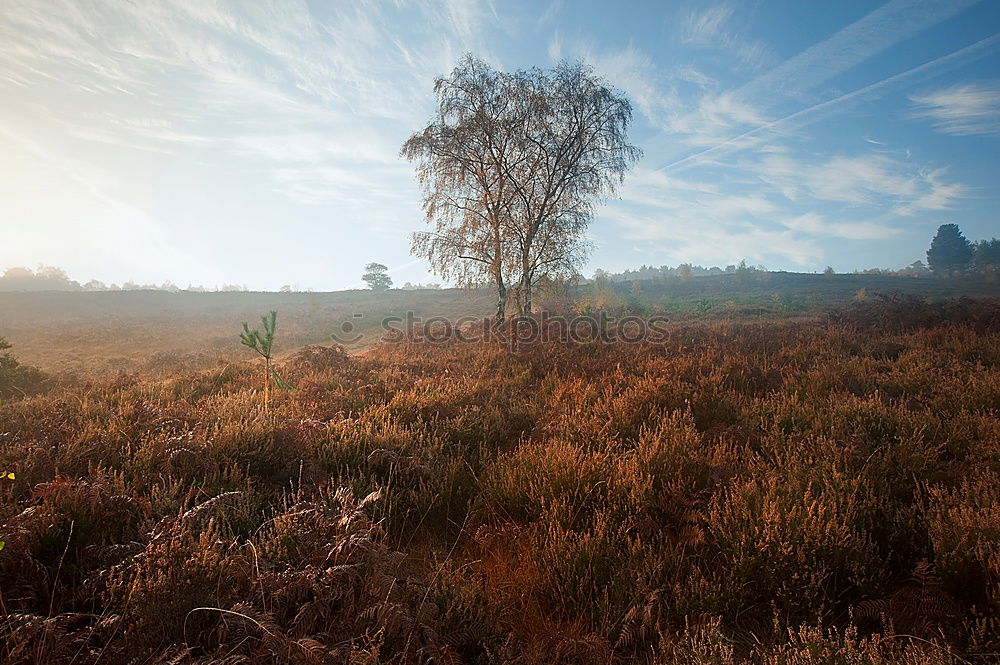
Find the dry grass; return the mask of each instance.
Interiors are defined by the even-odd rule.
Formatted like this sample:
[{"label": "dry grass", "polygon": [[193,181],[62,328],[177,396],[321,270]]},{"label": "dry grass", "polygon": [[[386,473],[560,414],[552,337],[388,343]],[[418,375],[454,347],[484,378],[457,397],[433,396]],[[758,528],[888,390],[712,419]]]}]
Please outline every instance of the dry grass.
[{"label": "dry grass", "polygon": [[970,302],[933,306],[901,301],[865,303],[818,321],[684,323],[660,346],[543,344],[510,351],[490,344],[438,346],[399,343],[356,357],[311,347],[278,368],[299,390],[278,394],[265,412],[258,389],[259,368],[247,361],[157,379],[128,375],[88,380],[54,377],[41,393],[0,403],[0,469],[17,473],[0,487],[1,660],[12,663],[683,663],[856,664],[993,662],[1000,642],[1000,303]]},{"label": "dry grass", "polygon": [[[279,312],[275,351],[280,356],[307,344],[332,344],[331,335],[337,332],[352,353],[375,345],[384,334],[379,323],[387,316],[403,317],[411,310],[415,317],[485,315],[493,308],[491,296],[483,290],[445,289],[440,290],[371,292],[366,290],[317,293],[222,292],[216,293],[137,291],[115,292],[0,292],[0,335],[13,344],[20,360],[48,372],[78,373],[130,371],[142,373],[144,377],[161,376],[183,370],[198,370],[212,367],[219,359],[238,362],[247,358],[247,349],[232,343],[243,322],[258,323],[261,315],[274,309]],[[355,328],[351,334],[342,334],[341,326],[346,320]],[[360,332],[361,338],[349,344]]]}]

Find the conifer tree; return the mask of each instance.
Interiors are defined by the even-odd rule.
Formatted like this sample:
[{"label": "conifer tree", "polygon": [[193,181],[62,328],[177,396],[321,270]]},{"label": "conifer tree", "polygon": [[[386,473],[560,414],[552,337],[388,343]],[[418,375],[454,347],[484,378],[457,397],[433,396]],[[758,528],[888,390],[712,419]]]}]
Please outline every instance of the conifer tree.
[{"label": "conifer tree", "polygon": [[940,226],[926,254],[929,266],[932,271],[939,274],[946,275],[958,271],[966,270],[973,256],[973,249],[971,244],[960,231],[958,224],[945,224]]}]

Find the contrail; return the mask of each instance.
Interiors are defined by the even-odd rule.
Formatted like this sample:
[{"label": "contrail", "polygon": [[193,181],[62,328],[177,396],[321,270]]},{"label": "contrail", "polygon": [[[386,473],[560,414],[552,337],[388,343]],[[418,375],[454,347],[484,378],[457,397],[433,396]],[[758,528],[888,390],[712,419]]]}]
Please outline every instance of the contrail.
[{"label": "contrail", "polygon": [[802,117],[840,104],[871,93],[932,68],[949,63],[991,48],[1000,43],[1000,32],[966,47],[911,69],[884,79],[854,91],[801,110],[779,119],[762,124],[739,135],[726,140],[716,145],[656,169],[653,171],[670,171],[686,164],[700,162],[702,157],[717,152],[742,140],[753,136],[759,133],[788,123]]},{"label": "contrail", "polygon": [[981,0],[892,0],[821,42],[816,44],[747,84],[737,91],[738,96],[749,97],[773,88],[791,88],[801,90],[812,88],[852,68],[894,45],[911,37],[945,20]]},{"label": "contrail", "polygon": [[[796,93],[811,89],[855,67],[881,52],[947,19],[982,0],[892,0],[825,39],[733,91],[733,96],[739,99],[751,100],[775,95],[792,96]],[[647,152],[654,155],[657,144],[667,141],[662,134],[653,140],[653,147]]]},{"label": "contrail", "polygon": [[426,262],[426,260],[422,258],[416,258],[405,263],[401,265],[390,268],[388,270],[389,273],[393,273],[410,267],[417,264]]}]

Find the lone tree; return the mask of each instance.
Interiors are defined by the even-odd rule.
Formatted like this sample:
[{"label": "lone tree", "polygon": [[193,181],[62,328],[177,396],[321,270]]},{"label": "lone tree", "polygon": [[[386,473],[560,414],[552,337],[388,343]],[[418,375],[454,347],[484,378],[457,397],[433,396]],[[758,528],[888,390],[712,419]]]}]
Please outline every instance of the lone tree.
[{"label": "lone tree", "polygon": [[383,264],[373,262],[365,265],[365,272],[362,277],[368,287],[374,291],[384,291],[389,289],[392,285],[391,277],[387,274],[388,268]]},{"label": "lone tree", "polygon": [[961,232],[957,224],[944,224],[939,227],[929,249],[926,254],[929,268],[935,273],[945,275],[958,271],[964,271],[968,266],[973,255],[973,247]]},{"label": "lone tree", "polygon": [[438,113],[428,126],[405,142],[401,154],[416,163],[418,179],[424,190],[423,207],[432,230],[413,234],[412,252],[429,260],[434,270],[446,278],[455,277],[461,286],[489,280],[497,289],[497,324],[504,323],[509,292],[514,288],[520,315],[530,315],[532,291],[540,279],[574,275],[588,249],[585,234],[598,201],[614,195],[626,172],[642,154],[626,141],[632,106],[622,94],[610,88],[583,63],[562,63],[550,70],[534,69],[512,73],[501,72],[467,54],[449,77],[435,81]]}]

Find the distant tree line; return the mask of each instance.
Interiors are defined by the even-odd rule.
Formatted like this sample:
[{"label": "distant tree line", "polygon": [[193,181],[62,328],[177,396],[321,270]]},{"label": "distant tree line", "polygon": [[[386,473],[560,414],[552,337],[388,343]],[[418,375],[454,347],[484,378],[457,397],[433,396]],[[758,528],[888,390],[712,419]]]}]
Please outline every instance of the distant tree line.
[{"label": "distant tree line", "polygon": [[404,291],[415,290],[440,290],[443,286],[439,283],[429,283],[425,284],[419,283],[414,284],[410,282],[406,282],[399,288]]},{"label": "distant tree line", "polygon": [[[598,281],[603,280],[615,283],[646,280],[656,282],[661,282],[677,280],[684,281],[697,277],[728,275],[736,275],[742,277],[767,274],[769,269],[761,265],[750,265],[743,262],[739,264],[731,264],[724,267],[713,266],[707,267],[685,263],[674,267],[668,265],[654,266],[643,265],[638,268],[613,273],[600,269],[596,270],[592,279],[583,281]],[[906,266],[899,268],[870,268],[853,270],[851,274],[866,275],[877,275],[899,277],[929,277],[935,273],[922,261],[918,260]],[[828,266],[823,272],[824,275],[831,276],[837,274],[833,268]]]},{"label": "distant tree line", "polygon": [[[224,284],[212,287],[190,285],[185,288],[168,281],[161,284],[139,283],[130,280],[120,284],[115,283],[107,284],[98,280],[83,282],[71,279],[64,269],[52,266],[40,266],[35,269],[24,267],[13,267],[5,270],[0,276],[0,292],[68,291],[73,292],[135,291],[194,292],[202,293],[217,292],[249,292],[248,286],[240,284]],[[376,267],[366,271],[365,280],[369,287],[378,290],[390,289],[393,284],[383,264],[370,264],[366,268]],[[442,289],[442,285],[438,283],[423,284],[406,282],[400,289],[405,290]],[[312,290],[285,284],[278,289],[279,293],[313,292]]]},{"label": "distant tree line", "polygon": [[[1000,273],[1000,239],[980,240],[973,243],[967,239],[956,224],[944,224],[939,227],[926,254],[927,264],[920,260],[898,269],[879,268],[855,269],[852,274],[878,275],[902,277],[916,277],[966,275],[984,275],[991,276]],[[750,266],[743,261],[721,268],[716,266],[706,267],[684,263],[675,267],[664,265],[657,267],[644,264],[638,268],[613,273],[597,268],[592,281],[626,282],[639,280],[660,281],[678,280],[686,281],[694,277],[733,274],[744,276],[750,273],[766,273],[765,266]],[[831,266],[822,271],[828,276],[836,273]]]},{"label": "distant tree line", "polygon": [[660,281],[680,280],[687,281],[692,278],[727,274],[744,275],[752,273],[757,274],[767,272],[766,268],[761,265],[749,265],[744,260],[737,264],[732,264],[722,268],[716,266],[708,267],[687,263],[683,263],[675,267],[664,265],[657,267],[644,264],[638,268],[615,273],[609,272],[602,269],[597,269],[594,274],[593,281],[627,282],[639,280]]},{"label": "distant tree line", "polygon": [[120,285],[116,283],[106,284],[98,280],[91,280],[84,283],[71,279],[63,269],[52,266],[40,266],[34,270],[26,267],[9,267],[0,277],[0,292],[29,291],[129,291],[150,290],[172,292],[186,291],[191,292],[244,292],[248,290],[245,285],[227,284],[211,288],[190,285],[186,288],[180,287],[169,281],[159,284],[142,284],[129,280]]},{"label": "distant tree line", "polygon": [[904,267],[896,269],[878,268],[871,268],[852,271],[854,274],[877,275],[903,277],[927,277],[932,274],[931,270],[925,265],[923,261],[918,260]]}]

